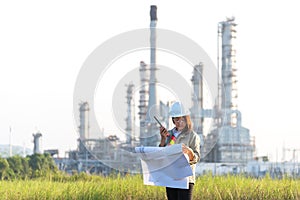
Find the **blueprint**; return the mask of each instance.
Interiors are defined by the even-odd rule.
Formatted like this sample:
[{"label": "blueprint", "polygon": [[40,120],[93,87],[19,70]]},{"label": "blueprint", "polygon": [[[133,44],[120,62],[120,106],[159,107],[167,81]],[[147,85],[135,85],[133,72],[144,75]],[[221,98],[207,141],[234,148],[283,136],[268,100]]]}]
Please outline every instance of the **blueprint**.
[{"label": "blueprint", "polygon": [[193,175],[193,173],[189,163],[186,155],[182,153],[182,144],[176,144],[171,146],[163,147],[136,147],[135,150],[141,160],[143,175],[143,180],[145,185],[153,185],[187,189],[189,184],[188,179],[189,176]]}]

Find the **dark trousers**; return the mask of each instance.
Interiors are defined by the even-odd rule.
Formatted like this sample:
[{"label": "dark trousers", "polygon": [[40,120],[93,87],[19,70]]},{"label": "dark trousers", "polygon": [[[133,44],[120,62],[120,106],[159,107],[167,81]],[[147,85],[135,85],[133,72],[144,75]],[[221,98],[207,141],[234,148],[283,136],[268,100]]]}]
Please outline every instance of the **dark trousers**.
[{"label": "dark trousers", "polygon": [[189,183],[189,189],[184,189],[172,188],[166,187],[166,191],[168,200],[192,200],[192,194],[194,183]]}]

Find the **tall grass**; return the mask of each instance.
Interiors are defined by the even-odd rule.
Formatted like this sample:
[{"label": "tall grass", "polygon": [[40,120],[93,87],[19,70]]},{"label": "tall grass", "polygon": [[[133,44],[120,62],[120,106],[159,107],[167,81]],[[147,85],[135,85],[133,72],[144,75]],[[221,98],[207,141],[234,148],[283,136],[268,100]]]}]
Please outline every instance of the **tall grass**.
[{"label": "tall grass", "polygon": [[288,178],[280,180],[276,180],[266,177],[262,179],[258,179],[248,178],[240,176],[219,176],[215,177],[209,176],[205,176],[197,179],[197,183],[194,189],[194,199],[267,199],[265,200],[274,199],[282,200],[285,199],[300,199],[300,180],[293,180]]},{"label": "tall grass", "polygon": [[[110,199],[124,200],[143,199],[150,199],[161,200],[166,199],[165,194],[165,188],[156,186],[143,186],[142,175],[126,176],[115,175],[110,177],[92,176],[82,174],[71,176],[60,176],[50,177],[42,179],[26,180],[0,181],[0,200],[41,200],[48,199],[79,200],[89,199],[93,200]],[[300,199],[300,180],[285,179],[281,180],[274,180],[267,177],[263,179],[255,179],[238,176],[224,176],[214,177],[207,175],[198,178],[194,187],[193,196],[194,200],[207,199],[259,199]]]},{"label": "tall grass", "polygon": [[109,177],[91,176],[81,174],[81,175],[69,177],[56,177],[48,179],[24,180],[0,181],[0,200],[29,200],[58,199],[69,200],[78,199],[82,200],[83,199],[119,199],[117,200],[126,199],[164,199],[164,193],[165,189],[162,187],[151,187],[143,185],[142,177],[139,175],[123,177],[119,175]]}]

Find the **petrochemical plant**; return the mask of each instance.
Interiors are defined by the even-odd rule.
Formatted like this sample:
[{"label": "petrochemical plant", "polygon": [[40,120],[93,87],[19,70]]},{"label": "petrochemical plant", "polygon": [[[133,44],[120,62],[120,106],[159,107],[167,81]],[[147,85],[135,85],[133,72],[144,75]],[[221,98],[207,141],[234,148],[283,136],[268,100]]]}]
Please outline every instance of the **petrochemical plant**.
[{"label": "petrochemical plant", "polygon": [[[259,176],[265,172],[270,171],[274,172],[277,176],[282,173],[298,174],[298,165],[292,162],[290,163],[277,164],[268,162],[265,160],[256,159],[255,148],[255,139],[250,134],[249,129],[242,126],[242,116],[237,106],[237,81],[236,70],[237,72],[235,43],[236,37],[236,24],[234,18],[228,18],[226,21],[218,22],[218,47],[219,51],[218,60],[218,83],[217,81],[218,94],[214,104],[211,109],[204,108],[203,103],[205,97],[203,93],[204,88],[203,71],[206,67],[201,61],[201,57],[199,63],[194,63],[191,80],[192,90],[192,94],[187,98],[191,98],[191,106],[189,109],[195,130],[201,139],[201,161],[198,166],[197,173],[202,174],[210,171],[215,174],[246,172],[255,176]],[[127,94],[125,98],[127,103],[126,132],[126,141],[122,142],[116,135],[100,138],[91,138],[89,134],[89,116],[90,108],[88,102],[79,102],[79,108],[80,114],[79,119],[80,123],[79,128],[78,149],[68,152],[68,157],[64,158],[54,158],[60,169],[68,172],[77,171],[85,171],[90,173],[109,174],[113,170],[123,172],[140,173],[140,162],[132,150],[135,146],[158,146],[159,138],[159,131],[158,124],[152,119],[148,113],[150,108],[159,109],[155,112],[160,113],[159,119],[166,123],[166,127],[169,127],[168,118],[169,120],[168,112],[162,112],[159,110],[168,110],[171,102],[164,103],[158,99],[157,92],[157,84],[156,73],[160,73],[156,65],[156,39],[157,7],[152,4],[150,12],[150,65],[140,60],[139,77],[140,75],[139,101],[135,103],[135,85],[131,83],[127,84]],[[204,134],[205,119],[210,119],[213,125],[208,134]],[[134,131],[135,121],[135,104],[138,107],[139,131]],[[35,134],[36,141],[40,139],[41,134]],[[39,152],[38,147],[35,148],[34,152]],[[52,155],[57,152],[51,151]],[[39,143],[35,142],[35,146]]]}]

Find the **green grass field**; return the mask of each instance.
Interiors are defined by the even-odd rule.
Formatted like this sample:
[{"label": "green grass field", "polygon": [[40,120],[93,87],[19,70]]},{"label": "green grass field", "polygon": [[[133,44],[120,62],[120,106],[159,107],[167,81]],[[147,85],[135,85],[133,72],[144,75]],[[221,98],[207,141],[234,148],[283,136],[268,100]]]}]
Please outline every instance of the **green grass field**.
[{"label": "green grass field", "polygon": [[[116,199],[120,200],[141,199],[145,200],[152,199],[158,200],[161,199],[166,199],[165,194],[165,188],[156,186],[147,186],[143,184],[141,175],[127,176],[122,177],[117,175],[109,177],[91,176],[83,174],[68,177],[64,176],[49,177],[44,179],[28,180],[0,181],[0,200],[29,200],[58,199],[69,200],[74,199],[78,200],[89,199]],[[193,199],[214,199],[264,199],[268,200],[273,199],[300,199],[300,180],[285,179],[281,180],[273,180],[267,177],[263,179],[255,179],[236,176],[226,176],[214,177],[207,175],[198,178],[194,188]]]}]

